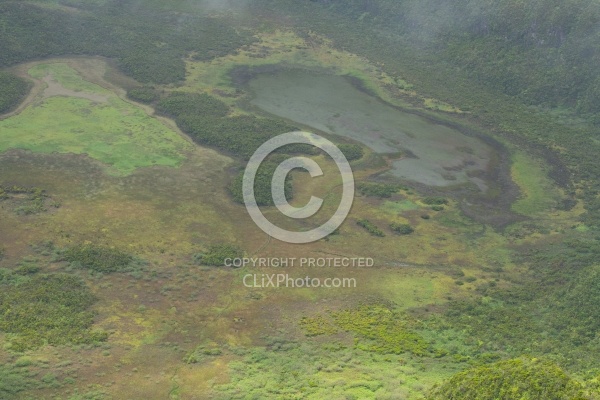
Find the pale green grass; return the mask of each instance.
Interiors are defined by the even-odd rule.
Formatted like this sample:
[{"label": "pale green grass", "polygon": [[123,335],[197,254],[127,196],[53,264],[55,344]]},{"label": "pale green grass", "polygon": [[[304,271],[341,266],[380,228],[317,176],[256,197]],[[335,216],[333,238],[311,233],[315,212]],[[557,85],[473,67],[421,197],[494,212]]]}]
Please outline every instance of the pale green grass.
[{"label": "pale green grass", "polygon": [[56,96],[47,98],[40,102],[33,103],[20,114],[0,122],[0,151],[11,149],[22,149],[42,153],[64,153],[85,154],[109,166],[108,172],[115,175],[128,175],[138,168],[156,165],[176,167],[185,159],[185,152],[191,150],[193,145],[180,135],[147,114],[141,109],[124,101],[105,89],[84,80],[72,69],[65,64],[43,64],[32,69],[32,76],[39,77],[51,71],[53,77],[67,89],[102,95],[108,102],[94,102],[84,98]]},{"label": "pale green grass", "polygon": [[521,214],[529,216],[549,210],[553,206],[560,197],[560,192],[552,183],[543,167],[535,160],[520,152],[513,155],[513,162],[511,172],[514,181],[519,187],[523,196],[512,205],[512,210]]},{"label": "pale green grass", "polygon": [[42,79],[47,76],[50,75],[54,81],[55,81],[65,88],[75,91],[84,91],[84,92],[108,95],[113,94],[109,90],[105,89],[100,86],[85,80],[73,69],[64,63],[46,63],[42,64],[39,64],[29,69],[28,74],[37,79]]},{"label": "pale green grass", "polygon": [[421,208],[419,205],[409,200],[398,201],[400,202],[390,201],[385,201],[380,208],[384,211],[394,214],[403,213],[401,212],[416,210]]}]

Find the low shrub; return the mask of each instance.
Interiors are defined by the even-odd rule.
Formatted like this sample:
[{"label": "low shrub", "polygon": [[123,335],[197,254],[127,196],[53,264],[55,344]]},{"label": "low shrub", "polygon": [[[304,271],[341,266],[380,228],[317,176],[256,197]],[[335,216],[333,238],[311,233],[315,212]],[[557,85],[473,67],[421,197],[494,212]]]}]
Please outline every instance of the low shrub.
[{"label": "low shrub", "polygon": [[399,190],[404,189],[404,186],[396,184],[386,184],[378,183],[362,182],[357,184],[357,189],[362,195],[371,197],[388,198],[399,191]]},{"label": "low shrub", "polygon": [[410,234],[414,232],[414,229],[408,224],[391,223],[390,226],[391,230],[397,233],[402,235],[406,235]]},{"label": "low shrub", "polygon": [[91,343],[106,340],[107,336],[105,332],[92,330],[94,313],[88,310],[97,301],[87,286],[77,277],[65,274],[38,274],[31,276],[11,276],[6,271],[0,274],[0,331],[16,335],[11,341],[11,349],[15,351],[22,351],[40,346],[46,343],[53,345]]},{"label": "low shrub", "polygon": [[224,266],[227,259],[232,259],[242,258],[244,254],[240,248],[231,244],[216,244],[208,247],[209,248],[205,251],[194,255],[193,258],[196,263],[201,265],[216,266]]},{"label": "low shrub", "polygon": [[154,102],[159,99],[159,94],[155,88],[148,86],[144,86],[140,87],[134,88],[127,92],[127,97],[135,101],[142,103],[149,104]]},{"label": "low shrub", "polygon": [[371,235],[379,237],[383,237],[385,236],[384,232],[380,229],[374,224],[368,220],[366,219],[362,219],[357,221],[357,225],[361,226],[363,228],[368,231]]},{"label": "low shrub", "polygon": [[89,269],[96,272],[107,273],[120,271],[122,272],[130,270],[136,260],[132,255],[116,249],[94,245],[77,245],[64,250],[59,259],[70,262],[72,266],[80,268]]}]

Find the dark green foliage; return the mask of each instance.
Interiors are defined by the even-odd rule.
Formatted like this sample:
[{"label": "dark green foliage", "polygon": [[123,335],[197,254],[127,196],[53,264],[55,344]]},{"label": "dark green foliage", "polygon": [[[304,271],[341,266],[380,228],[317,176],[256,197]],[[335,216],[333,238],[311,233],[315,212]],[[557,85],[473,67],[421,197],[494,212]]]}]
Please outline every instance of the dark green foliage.
[{"label": "dark green foliage", "polygon": [[5,399],[16,399],[18,393],[28,389],[38,388],[38,386],[35,380],[31,378],[28,368],[9,365],[0,365],[0,398]]},{"label": "dark green foliage", "polygon": [[477,290],[486,297],[476,300],[451,302],[446,317],[455,328],[464,330],[483,352],[505,352],[513,356],[525,353],[536,355],[552,354],[554,358],[574,372],[597,367],[596,353],[600,352],[600,347],[595,339],[600,331],[600,318],[597,305],[600,300],[600,269],[596,266],[600,251],[597,241],[583,238],[530,250],[530,254],[518,261],[529,267],[530,273],[519,277],[518,282],[514,282],[510,289],[499,289],[490,284],[478,286]]},{"label": "dark green foliage", "polygon": [[89,269],[96,272],[108,273],[115,272],[122,272],[127,271],[132,267],[136,260],[133,256],[117,249],[94,245],[77,245],[66,249],[62,253],[61,260],[70,262],[72,266],[79,268]]},{"label": "dark green foliage", "polygon": [[5,72],[0,72],[0,114],[6,113],[16,107],[28,92],[29,84],[24,80],[18,77]]},{"label": "dark green foliage", "polygon": [[379,237],[383,237],[385,236],[384,232],[380,229],[374,224],[368,220],[366,219],[361,219],[357,221],[357,225],[361,226],[363,228],[372,235],[375,236]]},{"label": "dark green foliage", "polygon": [[430,205],[446,205],[448,204],[448,200],[446,198],[440,197],[426,197],[422,200],[423,202],[424,203]]},{"label": "dark green foliage", "polygon": [[356,185],[358,190],[362,195],[383,198],[389,198],[395,193],[404,188],[404,186],[396,184],[370,183],[371,182],[361,182]]},{"label": "dark green foliage", "polygon": [[200,115],[180,115],[176,120],[178,126],[200,144],[210,146],[246,159],[250,157],[256,150],[261,145],[269,139],[280,134],[296,130],[294,127],[282,121],[265,118],[259,118],[252,116],[240,116],[220,118],[208,117]]},{"label": "dark green foliage", "polygon": [[444,209],[444,207],[440,205],[434,205],[430,207],[433,211],[443,211]]},{"label": "dark green foliage", "polygon": [[557,365],[547,361],[525,358],[518,358],[472,368],[457,374],[440,386],[433,389],[426,398],[430,400],[508,400],[519,399],[542,400],[572,400],[577,398],[584,399],[582,385],[568,375]]},{"label": "dark green foliage", "polygon": [[193,258],[196,263],[209,266],[224,266],[226,261],[242,258],[244,256],[244,252],[237,246],[230,244],[222,243],[224,244],[217,244],[209,246],[207,250],[203,252],[195,254]]},{"label": "dark green foliage", "polygon": [[[275,170],[280,163],[277,156],[273,156],[261,164],[254,178],[254,198],[259,206],[274,206],[273,196],[271,188],[271,184]],[[237,203],[244,204],[243,186],[244,176],[244,171],[240,171],[238,175],[233,179],[229,185],[229,192],[233,198]],[[288,174],[285,180],[285,188],[284,186],[285,197],[288,202],[294,197],[292,182],[292,176]]]},{"label": "dark green foliage", "polygon": [[106,339],[106,332],[90,330],[94,314],[87,310],[96,300],[87,287],[79,278],[64,274],[42,275],[34,275],[30,277],[13,278],[7,277],[5,272],[4,278],[0,280],[0,331],[17,335],[11,343],[11,347],[15,352],[37,347],[46,343],[54,345],[60,345],[70,343],[92,343]]},{"label": "dark green foliage", "polygon": [[391,223],[390,225],[390,229],[396,233],[403,235],[407,235],[413,233],[414,229],[408,224]]},{"label": "dark green foliage", "polygon": [[554,296],[555,308],[560,310],[560,314],[552,313],[552,325],[558,330],[562,329],[567,326],[570,326],[572,331],[571,335],[575,338],[574,334],[577,333],[576,342],[584,342],[594,339],[600,332],[600,284],[600,265],[583,269],[570,284],[563,289],[558,291]]},{"label": "dark green foliage", "polygon": [[149,104],[159,99],[159,94],[155,88],[147,86],[143,86],[131,89],[127,93],[127,97],[135,101],[142,103]]},{"label": "dark green foliage", "polygon": [[364,154],[364,150],[362,146],[357,144],[340,144],[337,146],[344,155],[348,161],[353,161],[362,158]]},{"label": "dark green foliage", "polygon": [[196,93],[174,92],[159,101],[156,106],[156,110],[161,113],[170,117],[178,117],[183,115],[196,116],[213,117],[217,118],[226,116],[229,112],[229,108],[226,104],[214,97],[203,93]]},{"label": "dark green foliage", "polygon": [[[258,206],[273,206],[274,204],[272,193],[272,178],[276,169],[279,164],[274,162],[266,161],[261,164],[255,177],[254,196]],[[229,186],[229,190],[234,200],[240,204],[244,204],[243,193],[243,181],[244,171],[241,171],[234,179]],[[293,197],[293,188],[291,175],[286,176],[284,191],[288,203]]]},{"label": "dark green foliage", "polygon": [[[181,130],[189,135],[200,144],[213,147],[240,157],[247,159],[255,152],[257,148],[269,139],[280,134],[296,130],[294,126],[278,120],[251,116],[245,116],[227,117],[229,110],[228,106],[220,100],[206,94],[177,93],[176,92],[159,101],[156,107],[157,111],[174,118]],[[313,150],[304,146],[286,146],[286,153],[309,152]]]},{"label": "dark green foliage", "polygon": [[116,58],[122,70],[140,82],[171,83],[185,79],[184,57],[193,52],[198,59],[207,60],[230,53],[255,39],[228,25],[224,20],[202,16],[174,13],[152,7],[140,0],[101,2],[73,2],[72,6],[78,8],[78,12],[69,12],[56,8],[41,7],[32,3],[20,2],[0,2],[0,67],[7,66],[34,59],[67,54],[80,54],[99,55]]}]

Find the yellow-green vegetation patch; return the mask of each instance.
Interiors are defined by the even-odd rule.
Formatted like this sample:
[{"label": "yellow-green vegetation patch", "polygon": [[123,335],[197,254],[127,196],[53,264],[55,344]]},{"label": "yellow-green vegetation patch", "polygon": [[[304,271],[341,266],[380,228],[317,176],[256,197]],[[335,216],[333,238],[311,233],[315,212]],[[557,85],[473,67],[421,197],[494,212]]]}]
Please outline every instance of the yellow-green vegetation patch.
[{"label": "yellow-green vegetation patch", "polygon": [[7,270],[0,270],[0,331],[12,334],[11,346],[13,350],[20,351],[41,346],[46,343],[57,345],[72,343],[90,343],[105,340],[107,336],[105,332],[91,330],[94,314],[88,309],[96,300],[89,289],[79,278],[64,274],[37,274],[30,267],[13,273]]},{"label": "yellow-green vegetation patch", "polygon": [[272,32],[264,32],[256,36],[260,39],[255,43],[241,49],[237,53],[205,62],[188,61],[186,84],[188,88],[201,89],[223,95],[225,101],[234,101],[230,96],[235,96],[235,89],[228,74],[230,70],[237,66],[248,66],[253,67],[284,63],[309,68],[329,68],[339,75],[346,75],[359,79],[366,88],[387,101],[398,103],[398,98],[392,94],[400,93],[416,95],[411,90],[411,85],[400,78],[389,76],[378,66],[371,64],[366,58],[334,48],[330,40],[315,34],[309,34],[303,39],[291,31],[277,30]]},{"label": "yellow-green vegetation patch", "polygon": [[[167,127],[141,109],[122,100],[115,95],[98,86],[85,81],[79,77],[74,70],[63,64],[56,64],[51,66],[54,78],[59,80],[65,89],[83,92],[93,95],[103,95],[99,102],[89,98],[73,97],[61,95],[46,98],[27,107],[22,113],[0,122],[0,151],[11,149],[24,149],[42,153],[65,153],[86,154],[90,157],[110,166],[108,172],[118,175],[128,175],[138,168],[156,165],[176,167],[185,159],[185,153],[193,147],[185,138]],[[34,68],[34,74],[41,74],[45,68],[39,66],[40,70]]]},{"label": "yellow-green vegetation patch", "polygon": [[417,210],[421,208],[419,205],[410,200],[405,200],[401,201],[386,201],[382,204],[381,209],[386,212],[393,214],[401,213],[407,211]]},{"label": "yellow-green vegetation patch", "polygon": [[427,98],[423,100],[425,108],[437,111],[441,111],[450,113],[454,113],[461,114],[465,112],[458,108],[447,103],[436,99]]},{"label": "yellow-green vegetation patch", "polygon": [[300,323],[308,336],[313,336],[336,333],[338,330],[350,333],[355,336],[355,342],[358,349],[381,354],[400,354],[408,352],[420,356],[429,355],[429,344],[422,336],[414,331],[415,321],[403,313],[397,312],[381,305],[364,305],[353,309],[330,312],[327,316],[323,315],[303,318]]},{"label": "yellow-green vegetation patch", "polygon": [[46,79],[53,81],[63,87],[63,88],[75,91],[84,91],[90,93],[112,94],[110,91],[100,86],[88,81],[84,80],[75,70],[65,63],[46,63],[35,65],[27,71],[29,75],[39,80]]},{"label": "yellow-green vegetation patch", "polygon": [[452,399],[461,400],[518,399],[570,400],[587,398],[580,383],[568,375],[557,365],[552,362],[525,358],[519,358],[471,368],[457,374],[440,386],[435,388],[426,398],[432,400],[441,400]]},{"label": "yellow-green vegetation patch", "polygon": [[511,172],[513,180],[519,187],[523,196],[512,205],[512,210],[525,215],[533,215],[548,210],[555,205],[560,196],[558,190],[552,183],[543,167],[535,160],[518,151],[513,157],[513,162]]}]

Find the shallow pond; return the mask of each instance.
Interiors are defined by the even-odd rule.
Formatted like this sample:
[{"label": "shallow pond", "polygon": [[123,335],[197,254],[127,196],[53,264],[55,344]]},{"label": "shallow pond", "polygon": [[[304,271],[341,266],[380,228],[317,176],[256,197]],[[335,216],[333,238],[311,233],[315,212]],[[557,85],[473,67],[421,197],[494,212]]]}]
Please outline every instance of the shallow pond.
[{"label": "shallow pond", "polygon": [[297,69],[292,69],[269,73],[259,73],[247,83],[253,94],[252,104],[267,112],[325,132],[350,138],[360,142],[381,154],[392,154],[402,151],[411,155],[394,161],[392,167],[385,175],[413,181],[432,186],[446,186],[472,182],[482,190],[486,188],[484,180],[480,178],[487,167],[494,150],[480,139],[466,135],[457,130],[433,122],[423,117],[397,109],[358,89],[348,79],[339,76],[313,73]]}]

